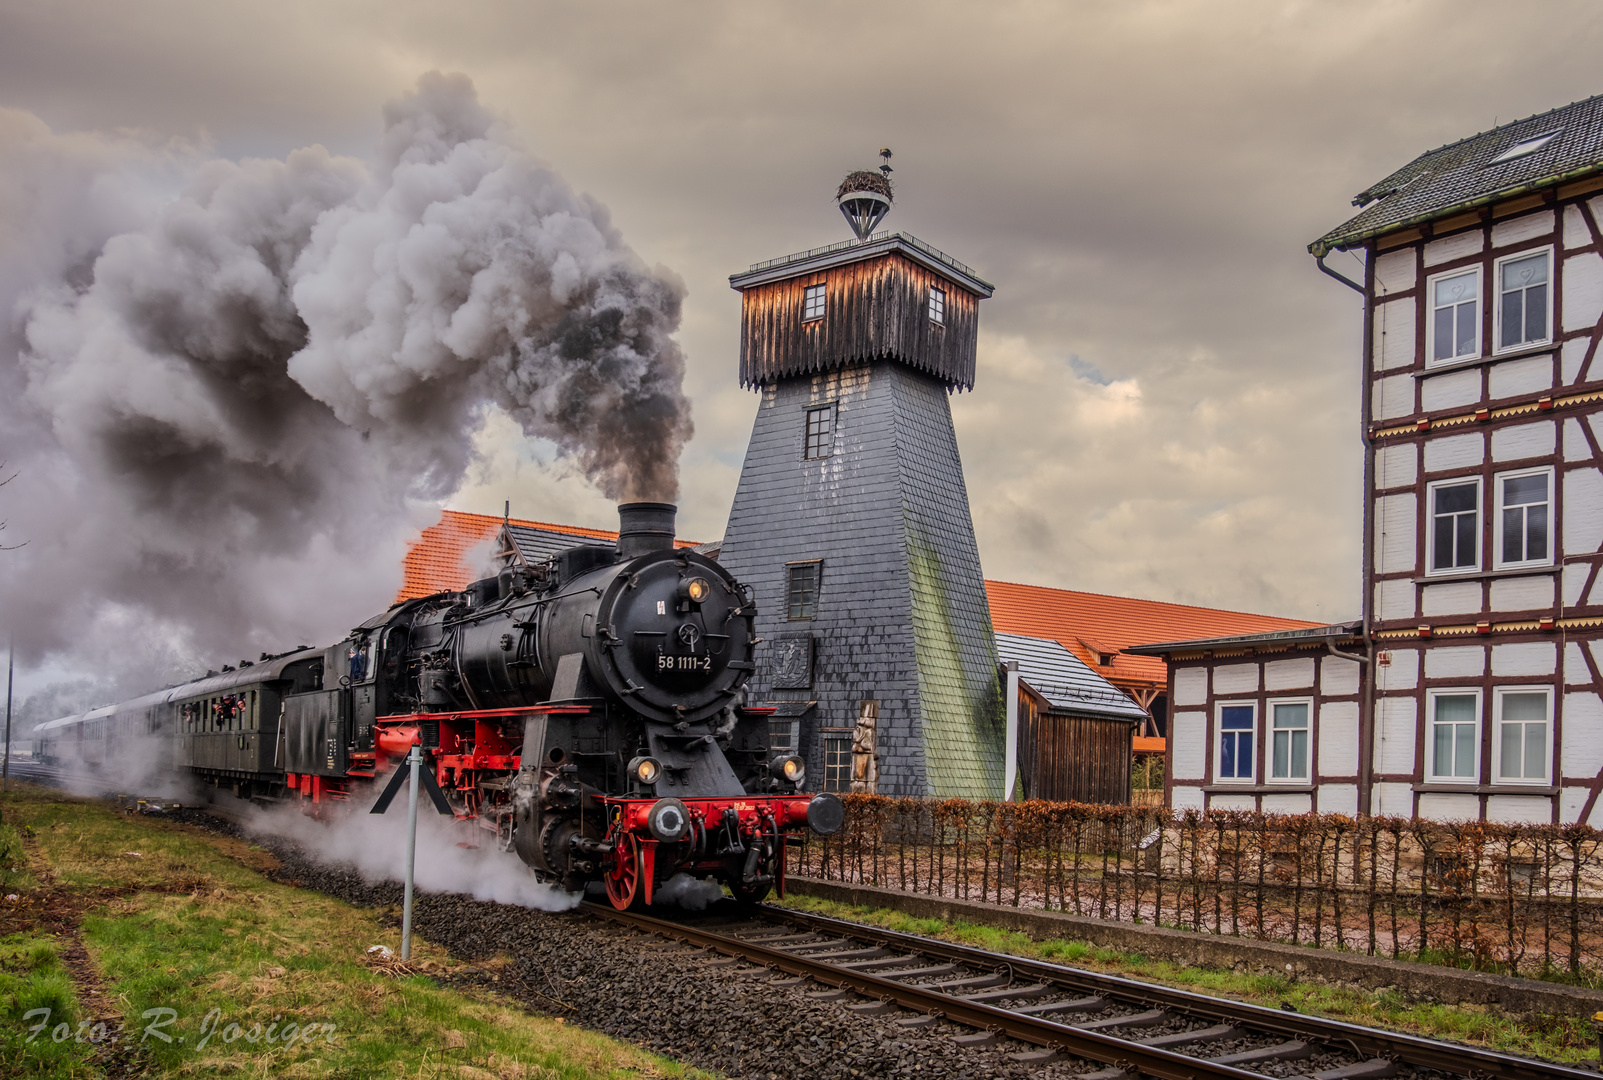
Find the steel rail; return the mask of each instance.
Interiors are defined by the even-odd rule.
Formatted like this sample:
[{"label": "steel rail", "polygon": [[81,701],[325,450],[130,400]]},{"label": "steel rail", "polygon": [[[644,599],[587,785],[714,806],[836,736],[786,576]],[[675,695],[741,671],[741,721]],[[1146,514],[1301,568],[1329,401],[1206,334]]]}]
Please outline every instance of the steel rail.
[{"label": "steel rail", "polygon": [[1287,1037],[1353,1047],[1362,1055],[1386,1057],[1411,1066],[1459,1074],[1523,1080],[1599,1080],[1595,1071],[1474,1047],[1279,1010],[1050,963],[1000,954],[977,948],[765,904],[760,909],[764,917],[787,924],[981,967],[1009,964],[1015,976],[1049,981],[1073,991],[1094,992],[1129,1004],[1164,1005],[1196,1017],[1247,1024],[1254,1029]]},{"label": "steel rail", "polygon": [[[965,999],[941,992],[839,967],[693,926],[586,902],[584,908],[592,914],[665,937],[856,992],[865,996],[1040,1046],[1050,1047],[1127,1072],[1167,1080],[1194,1080],[1200,1076],[1226,1080],[1264,1080],[1263,1074],[1201,1059]],[[994,966],[1012,965],[1012,958],[992,955]]]}]

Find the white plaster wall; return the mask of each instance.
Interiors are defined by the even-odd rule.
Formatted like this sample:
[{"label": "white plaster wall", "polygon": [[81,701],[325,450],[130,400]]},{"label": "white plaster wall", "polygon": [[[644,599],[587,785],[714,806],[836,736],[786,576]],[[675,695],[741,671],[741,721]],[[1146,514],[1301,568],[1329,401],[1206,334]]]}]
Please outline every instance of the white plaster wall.
[{"label": "white plaster wall", "polygon": [[1564,604],[1570,608],[1579,604],[1589,573],[1588,565],[1581,563],[1572,563],[1564,566],[1562,576]]},{"label": "white plaster wall", "polygon": [[1482,590],[1479,582],[1470,581],[1423,587],[1420,610],[1427,616],[1480,613]]},{"label": "white plaster wall", "polygon": [[1595,440],[1603,441],[1603,415],[1595,411],[1585,415],[1585,419]]},{"label": "white plaster wall", "polygon": [[1459,821],[1478,820],[1480,816],[1480,805],[1478,796],[1464,794],[1422,793],[1419,799],[1419,814],[1421,818],[1443,821]]},{"label": "white plaster wall", "polygon": [[1259,689],[1259,678],[1260,666],[1257,662],[1217,666],[1213,670],[1213,691],[1216,696],[1254,692]]},{"label": "white plaster wall", "polygon": [[1264,664],[1264,685],[1266,690],[1273,691],[1313,688],[1315,673],[1315,659],[1311,656],[1272,661]]},{"label": "white plaster wall", "polygon": [[1559,775],[1568,778],[1593,779],[1603,768],[1603,703],[1595,692],[1571,692],[1565,695],[1563,705],[1563,728],[1560,746]]},{"label": "white plaster wall", "polygon": [[1359,690],[1359,666],[1357,662],[1327,655],[1320,660],[1320,692],[1327,696],[1337,696],[1357,694]]},{"label": "white plaster wall", "polygon": [[1566,685],[1583,685],[1591,682],[1591,676],[1579,643],[1572,641],[1566,644],[1564,657],[1564,681]]},{"label": "white plaster wall", "polygon": [[1591,449],[1578,420],[1571,418],[1564,421],[1563,448],[1564,461],[1571,462],[1584,461],[1592,456]]},{"label": "white plaster wall", "polygon": [[1563,330],[1567,332],[1594,326],[1603,314],[1603,257],[1594,251],[1564,258],[1561,282],[1563,302]]},{"label": "white plaster wall", "polygon": [[1491,651],[1491,667],[1493,676],[1548,676],[1557,672],[1557,642],[1525,642],[1494,645]]},{"label": "white plaster wall", "polygon": [[1492,580],[1490,606],[1493,611],[1527,611],[1550,608],[1554,604],[1555,580],[1552,576],[1543,575]]},{"label": "white plaster wall", "polygon": [[1389,649],[1391,663],[1384,665],[1377,665],[1377,687],[1383,691],[1397,691],[1414,689],[1418,686],[1420,665],[1420,651],[1416,649]]},{"label": "white plaster wall", "polygon": [[1427,243],[1424,250],[1424,264],[1428,267],[1437,265],[1481,251],[1484,246],[1484,234],[1478,229]]},{"label": "white plaster wall", "polygon": [[1551,234],[1555,227],[1555,215],[1552,209],[1548,209],[1525,215],[1504,219],[1493,226],[1492,235],[1492,247],[1499,248]]},{"label": "white plaster wall", "polygon": [[1484,646],[1433,647],[1425,649],[1425,675],[1427,679],[1479,677],[1485,673],[1485,650]]},{"label": "white plaster wall", "polygon": [[[1583,808],[1588,794],[1585,789],[1573,788],[1565,788],[1560,791],[1560,824],[1576,824]],[[1594,819],[1600,815],[1594,812]],[[1603,800],[1598,801],[1603,805]]]},{"label": "white plaster wall", "polygon": [[1597,551],[1603,543],[1603,474],[1596,468],[1580,468],[1565,472],[1563,476],[1563,542],[1565,554],[1589,554]]},{"label": "white plaster wall", "polygon": [[1221,811],[1252,811],[1256,809],[1256,797],[1249,794],[1212,794],[1209,799],[1209,809]]},{"label": "white plaster wall", "polygon": [[1359,708],[1357,702],[1322,703],[1319,707],[1316,724],[1318,743],[1318,776],[1355,776],[1359,771]]},{"label": "white plaster wall", "polygon": [[1415,360],[1415,300],[1410,298],[1381,304],[1377,307],[1373,326],[1374,340],[1373,356],[1376,371],[1411,366]]},{"label": "white plaster wall", "polygon": [[1171,790],[1171,805],[1174,810],[1179,811],[1191,810],[1202,811],[1205,807],[1205,795],[1201,787],[1176,785]]},{"label": "white plaster wall", "polygon": [[1374,265],[1377,293],[1382,295],[1412,288],[1417,280],[1416,249],[1408,247],[1382,254],[1376,258]]},{"label": "white plaster wall", "polygon": [[1375,419],[1385,420],[1408,415],[1414,411],[1413,377],[1407,374],[1390,376],[1376,380],[1372,392],[1372,408]]},{"label": "white plaster wall", "polygon": [[[1481,372],[1478,367],[1446,374],[1438,375],[1421,380],[1421,396],[1422,406],[1426,411],[1463,406],[1478,402],[1481,398]],[[1412,376],[1392,376],[1393,379],[1406,378],[1412,381]]]},{"label": "white plaster wall", "polygon": [[1316,791],[1318,802],[1317,809],[1318,813],[1337,813],[1355,817],[1358,812],[1358,789],[1356,784],[1321,784]]},{"label": "white plaster wall", "polygon": [[1585,223],[1582,212],[1578,206],[1570,206],[1565,208],[1563,227],[1563,243],[1566,248],[1576,248],[1589,246],[1592,241],[1590,232]]},{"label": "white plaster wall", "polygon": [[1385,774],[1405,774],[1413,772],[1415,756],[1416,708],[1414,698],[1381,698],[1377,704],[1376,744],[1374,758],[1376,771]]},{"label": "white plaster wall", "polygon": [[1375,588],[1375,610],[1379,619],[1385,620],[1408,619],[1415,617],[1415,587],[1411,580],[1402,579],[1377,582]]},{"label": "white plaster wall", "polygon": [[1264,795],[1262,801],[1263,813],[1292,814],[1304,814],[1312,811],[1312,796],[1305,793],[1274,793]]},{"label": "white plaster wall", "polygon": [[1413,792],[1410,784],[1392,782],[1375,784],[1372,789],[1371,796],[1374,814],[1384,816],[1411,817],[1413,812]]},{"label": "white plaster wall", "polygon": [[1504,362],[1492,365],[1488,373],[1489,394],[1492,399],[1497,399],[1534,393],[1551,389],[1554,381],[1554,367],[1552,355],[1545,355]]},{"label": "white plaster wall", "polygon": [[1208,671],[1207,667],[1185,667],[1176,669],[1174,675],[1174,705],[1178,706],[1206,704]]},{"label": "white plaster wall", "polygon": [[1577,338],[1566,342],[1562,345],[1561,362],[1562,377],[1565,384],[1572,384],[1579,378],[1589,345],[1588,339]]},{"label": "white plaster wall", "polygon": [[1378,497],[1375,502],[1374,526],[1376,531],[1374,546],[1375,569],[1377,573],[1389,573],[1415,570],[1417,562],[1416,527],[1417,513],[1415,492],[1410,492]]},{"label": "white plaster wall", "polygon": [[[1600,574],[1598,578],[1594,583],[1587,598],[1587,602],[1591,604],[1603,604],[1603,574]],[[1583,568],[1588,564],[1580,563]]]},{"label": "white plaster wall", "polygon": [[1595,664],[1601,669],[1603,669],[1603,643],[1597,640],[1593,640],[1588,644],[1588,648]]},{"label": "white plaster wall", "polygon": [[1206,752],[1206,714],[1201,712],[1175,712],[1171,718],[1169,755],[1171,775],[1176,780],[1199,780],[1203,778]]},{"label": "white plaster wall", "polygon": [[1536,796],[1492,795],[1487,799],[1487,821],[1514,824],[1526,823],[1544,824],[1552,821],[1552,797]]},{"label": "white plaster wall", "polygon": [[1511,461],[1540,456],[1553,456],[1556,446],[1556,425],[1551,419],[1540,422],[1498,429],[1492,433],[1492,457],[1495,462]]},{"label": "white plaster wall", "polygon": [[1478,432],[1434,438],[1427,441],[1424,448],[1424,469],[1427,474],[1437,472],[1480,465],[1484,462],[1485,450],[1484,434]]},{"label": "white plaster wall", "polygon": [[1376,453],[1376,486],[1381,489],[1412,486],[1417,482],[1419,458],[1417,446],[1413,442],[1381,446]]}]

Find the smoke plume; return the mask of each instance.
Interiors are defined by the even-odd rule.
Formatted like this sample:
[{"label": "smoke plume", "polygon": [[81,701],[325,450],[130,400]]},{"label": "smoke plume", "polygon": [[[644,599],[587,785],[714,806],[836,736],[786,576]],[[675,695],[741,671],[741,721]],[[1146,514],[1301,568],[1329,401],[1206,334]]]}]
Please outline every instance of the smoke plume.
[{"label": "smoke plume", "polygon": [[130,137],[57,135],[28,114],[0,109],[0,303],[11,318],[0,346],[0,455],[20,477],[0,493],[7,541],[28,546],[0,554],[0,634],[10,630],[32,658],[53,651],[115,659],[132,632],[169,637],[216,660],[328,638],[389,603],[406,541],[472,464],[473,431],[496,409],[513,418],[527,435],[549,440],[612,499],[673,499],[680,447],[692,432],[676,342],[683,285],[667,271],[647,267],[625,244],[602,207],[511,141],[463,77],[432,73],[384,110],[384,133],[371,163],[308,147],[280,159],[213,160],[184,145],[155,146]]}]

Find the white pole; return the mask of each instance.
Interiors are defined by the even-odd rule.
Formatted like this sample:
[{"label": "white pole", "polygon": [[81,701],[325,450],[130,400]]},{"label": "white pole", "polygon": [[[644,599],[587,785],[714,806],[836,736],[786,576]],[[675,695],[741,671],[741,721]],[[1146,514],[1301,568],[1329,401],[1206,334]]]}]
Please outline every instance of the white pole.
[{"label": "white pole", "polygon": [[1013,801],[1017,777],[1017,761],[1019,682],[1019,664],[1015,661],[1005,662],[1006,678],[1005,683],[1006,705],[1004,776],[1004,801]]},{"label": "white pole", "polygon": [[419,744],[413,743],[407,760],[410,768],[410,779],[408,801],[408,832],[404,892],[401,960],[410,959],[414,885],[414,870],[421,757]]}]

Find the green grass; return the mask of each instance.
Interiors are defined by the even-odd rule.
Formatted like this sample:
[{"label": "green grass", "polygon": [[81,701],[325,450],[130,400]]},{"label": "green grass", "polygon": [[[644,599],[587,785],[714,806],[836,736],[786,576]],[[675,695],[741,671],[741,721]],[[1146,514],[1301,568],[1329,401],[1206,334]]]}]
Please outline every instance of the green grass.
[{"label": "green grass", "polygon": [[1184,965],[1070,940],[1037,940],[1019,932],[972,922],[919,918],[892,910],[844,904],[815,897],[793,895],[779,904],[797,909],[1019,956],[1045,960],[1276,1008],[1288,1003],[1302,1013],[1466,1043],[1573,1064],[1599,1063],[1597,1035],[1591,1021],[1581,1016],[1510,1017],[1473,1007],[1456,1007],[1411,1001],[1394,991],[1368,991],[1293,979],[1277,973],[1260,974]]},{"label": "green grass", "polygon": [[[126,818],[105,807],[36,791],[5,801],[5,817],[31,826],[57,885],[89,899],[80,935],[105,980],[104,994],[122,1007],[126,1028],[159,1075],[339,1078],[461,1077],[485,1080],[616,1080],[704,1075],[637,1048],[523,1009],[500,994],[452,982],[464,967],[435,946],[414,937],[413,960],[429,972],[395,979],[366,964],[366,946],[382,943],[399,952],[399,932],[381,925],[379,913],[272,882],[262,875],[272,857],[246,843],[155,820]],[[76,1018],[78,1006],[48,944],[17,942],[18,969],[5,977],[27,981],[31,997]],[[29,1077],[92,1076],[77,1057],[68,1073],[37,1038],[20,1058],[6,1054]],[[25,1003],[20,990],[8,1015]],[[292,1023],[297,1037],[282,1037]]]},{"label": "green grass", "polygon": [[[9,934],[0,938],[0,1060],[15,1069],[22,1062],[21,1075],[55,1078],[86,1077],[94,1075],[88,1064],[93,1048],[73,1040],[81,1016],[72,982],[50,939],[22,934]],[[7,1075],[7,1065],[0,1065],[0,1075]]]}]

